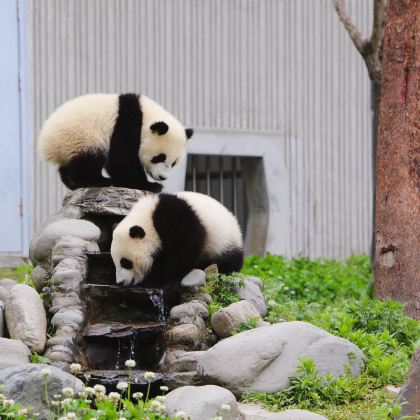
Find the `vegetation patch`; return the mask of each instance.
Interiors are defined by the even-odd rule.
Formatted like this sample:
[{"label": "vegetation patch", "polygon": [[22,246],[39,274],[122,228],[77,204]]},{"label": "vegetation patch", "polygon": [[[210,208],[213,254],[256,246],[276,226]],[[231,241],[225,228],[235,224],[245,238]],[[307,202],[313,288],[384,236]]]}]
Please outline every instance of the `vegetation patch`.
[{"label": "vegetation patch", "polygon": [[342,262],[324,259],[314,260],[303,257],[288,260],[282,257],[268,255],[264,258],[250,257],[246,259],[243,274],[258,276],[264,281],[264,292],[269,308],[266,320],[272,323],[297,320],[309,322],[358,345],[367,357],[365,370],[357,379],[348,374],[335,378],[329,375],[320,376],[312,360],[302,360],[297,375],[290,379],[290,387],[275,394],[252,393],[244,397],[245,401],[259,402],[275,411],[293,407],[313,410],[333,419],[383,419],[396,418],[401,409],[385,392],[385,385],[400,386],[406,378],[410,364],[410,359],[420,339],[420,323],[403,315],[402,303],[389,301],[383,302],[372,298],[372,286],[371,271],[368,256],[354,256]]}]

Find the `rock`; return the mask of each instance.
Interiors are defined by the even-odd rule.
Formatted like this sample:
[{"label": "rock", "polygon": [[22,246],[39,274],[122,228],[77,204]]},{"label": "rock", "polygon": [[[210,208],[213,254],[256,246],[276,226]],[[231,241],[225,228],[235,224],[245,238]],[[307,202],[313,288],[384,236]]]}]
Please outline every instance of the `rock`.
[{"label": "rock", "polygon": [[175,351],[166,352],[164,364],[165,366],[165,371],[172,372],[180,372],[195,371],[197,367],[198,360],[206,351],[189,351],[175,350]]},{"label": "rock", "polygon": [[17,284],[18,283],[14,280],[8,278],[4,278],[0,280],[0,287],[2,287],[6,289],[6,290],[10,290],[11,288]]},{"label": "rock", "polygon": [[[168,416],[173,417],[177,411],[184,411],[190,420],[209,420],[214,417],[224,414],[224,419],[239,419],[238,405],[234,396],[231,392],[224,388],[212,385],[204,386],[186,386],[178,388],[168,393],[165,400],[166,412]],[[221,406],[224,404],[231,406],[229,411],[222,411]]]},{"label": "rock", "polygon": [[206,281],[206,274],[203,270],[197,269],[193,269],[184,277],[181,283],[182,288],[183,287],[196,287],[204,285]]},{"label": "rock", "polygon": [[329,420],[323,416],[306,410],[294,409],[284,411],[280,412],[270,412],[261,407],[257,405],[252,404],[238,403],[238,407],[240,415],[242,420]]},{"label": "rock", "polygon": [[404,384],[399,395],[399,402],[408,402],[405,404],[403,404],[401,415],[406,416],[414,416],[420,412],[420,348],[419,346],[413,355],[410,369],[407,381]]},{"label": "rock", "polygon": [[[14,366],[23,364],[29,362],[29,358],[31,354],[30,350],[24,343],[19,340],[4,338],[0,338],[0,370]],[[0,380],[0,384],[2,383]]]},{"label": "rock", "polygon": [[0,302],[1,300],[4,304],[6,302],[9,295],[9,290],[2,286],[0,286]]},{"label": "rock", "polygon": [[183,325],[178,325],[167,331],[167,338],[168,342],[174,345],[181,345],[185,346],[189,348],[196,348],[200,343],[200,330],[196,325],[192,324],[181,324]]},{"label": "rock", "polygon": [[4,302],[0,300],[0,337],[4,337],[6,334],[5,313],[4,312],[5,306]]},{"label": "rock", "polygon": [[107,215],[124,216],[128,214],[134,204],[142,197],[150,193],[134,189],[114,187],[108,187],[104,188],[81,188],[68,192],[63,201],[64,211],[73,214],[79,213],[79,218],[90,214],[101,215]]},{"label": "rock", "polygon": [[55,313],[51,320],[51,323],[53,326],[60,327],[67,325],[71,326],[77,330],[81,328],[83,324],[84,320],[84,316],[80,310],[62,310],[64,311],[59,311]]},{"label": "rock", "polygon": [[6,303],[6,309],[5,313],[8,330],[11,338],[20,340],[28,346],[32,351],[40,353],[44,350],[46,340],[47,322],[45,311],[42,300],[36,290],[27,285],[21,284],[17,284],[10,290],[8,299]]},{"label": "rock", "polygon": [[65,236],[57,240],[57,241],[53,248],[52,257],[52,262],[55,266],[59,262],[65,258],[72,257],[81,257],[87,252],[98,252],[99,248],[96,242],[90,241],[85,240],[78,237],[69,236]]},{"label": "rock", "polygon": [[249,302],[252,303],[262,317],[266,316],[267,309],[263,295],[261,289],[258,285],[253,282],[246,279],[243,280],[239,279],[234,279],[235,283],[233,290],[240,298]]},{"label": "rock", "polygon": [[34,284],[37,291],[40,292],[43,288],[43,287],[47,285],[47,281],[49,277],[47,270],[40,265],[38,265],[33,269],[32,274],[32,280]]},{"label": "rock", "polygon": [[242,300],[234,303],[214,313],[211,319],[211,325],[218,337],[223,338],[231,336],[235,331],[236,327],[243,323],[247,322],[251,319],[257,319],[257,326],[262,326],[262,320],[260,315],[252,303],[245,300]]},{"label": "rock", "polygon": [[248,281],[249,282],[254,283],[256,285],[261,289],[259,290],[263,290],[264,286],[264,284],[262,280],[260,278],[252,276],[249,276],[244,279]]},{"label": "rock", "polygon": [[185,372],[166,372],[163,378],[164,384],[168,386],[171,390],[186,386],[195,385],[193,386],[201,385],[199,376],[196,371],[189,371]]},{"label": "rock", "polygon": [[33,240],[31,245],[32,249],[32,253],[31,258],[36,264],[50,259],[51,252],[57,240],[67,236],[71,236],[83,239],[86,241],[97,241],[100,236],[100,231],[98,227],[89,221],[64,218],[63,219],[50,223],[41,231],[40,235]]},{"label": "rock", "polygon": [[203,318],[203,319],[207,319],[209,315],[208,306],[206,303],[200,300],[192,300],[187,303],[191,306],[198,312],[199,316]]},{"label": "rock", "polygon": [[333,335],[309,323],[295,321],[280,323],[243,332],[221,341],[207,351],[199,360],[197,370],[201,377],[203,383],[219,384],[229,389],[236,395],[249,391],[253,391],[273,393],[286,388],[289,384],[289,377],[296,374],[296,368],[300,363],[298,359],[313,359],[320,374],[323,375],[329,372],[335,376],[345,373],[345,366],[349,365],[352,375],[359,375],[363,364],[364,356],[361,350],[354,344],[344,339]]},{"label": "rock", "polygon": [[177,305],[173,307],[172,308],[169,315],[169,319],[174,320],[180,320],[184,318],[191,318],[195,317],[197,313],[194,307],[188,303],[182,303],[184,304]]},{"label": "rock", "polygon": [[[13,367],[0,371],[0,383],[5,384],[2,391],[6,398],[14,400],[19,403],[24,407],[33,406],[33,412],[39,412],[40,416],[37,418],[45,420],[51,418],[53,413],[49,413],[45,399],[45,382],[48,381],[47,390],[49,402],[54,400],[54,394],[62,394],[62,389],[66,387],[73,388],[76,392],[81,392],[83,388],[83,384],[79,379],[52,366],[41,364],[35,364],[27,363],[21,366]],[[40,372],[44,369],[50,370],[50,376],[45,376]]]}]

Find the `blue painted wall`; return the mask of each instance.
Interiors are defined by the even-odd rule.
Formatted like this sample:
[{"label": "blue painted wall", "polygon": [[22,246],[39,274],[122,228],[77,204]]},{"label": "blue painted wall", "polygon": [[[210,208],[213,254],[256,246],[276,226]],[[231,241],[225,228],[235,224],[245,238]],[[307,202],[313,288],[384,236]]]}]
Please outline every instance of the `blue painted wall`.
[{"label": "blue painted wall", "polygon": [[7,255],[26,256],[28,252],[29,224],[28,176],[30,167],[29,150],[28,122],[26,110],[26,61],[26,2],[19,0],[1,0],[0,5],[0,25],[1,29],[0,46],[0,54],[2,58],[2,63],[0,67],[0,143],[1,147],[0,160],[0,256]]}]

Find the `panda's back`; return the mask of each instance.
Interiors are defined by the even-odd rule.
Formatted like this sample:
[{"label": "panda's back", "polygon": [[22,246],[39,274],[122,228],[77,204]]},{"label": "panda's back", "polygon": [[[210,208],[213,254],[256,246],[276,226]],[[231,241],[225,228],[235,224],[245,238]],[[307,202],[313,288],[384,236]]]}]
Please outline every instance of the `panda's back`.
[{"label": "panda's back", "polygon": [[218,201],[206,195],[194,192],[185,191],[177,193],[178,197],[184,200],[190,205],[205,228],[207,234],[204,251],[207,256],[214,256],[234,248],[243,248],[242,234],[236,217]]},{"label": "panda's back", "polygon": [[41,131],[39,141],[40,151],[44,159],[51,161],[57,164],[63,164],[79,154],[87,150],[95,151],[106,150],[109,146],[109,140],[112,134],[116,120],[118,116],[118,95],[114,94],[87,94],[89,95],[80,96],[65,103],[52,113],[45,123]]}]

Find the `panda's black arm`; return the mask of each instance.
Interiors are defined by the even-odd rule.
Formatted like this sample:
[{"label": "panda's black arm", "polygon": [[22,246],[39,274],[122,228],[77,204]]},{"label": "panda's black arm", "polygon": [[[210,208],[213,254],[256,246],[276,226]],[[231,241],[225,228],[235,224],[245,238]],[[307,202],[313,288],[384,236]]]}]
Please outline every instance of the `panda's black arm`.
[{"label": "panda's black arm", "polygon": [[155,192],[160,192],[162,188],[161,184],[148,182],[145,171],[139,159],[139,154],[141,134],[142,114],[140,107],[138,95],[134,94],[124,94],[119,96],[119,106],[118,115],[110,141],[110,146],[105,167],[112,180],[112,185],[122,187],[140,189]]}]

